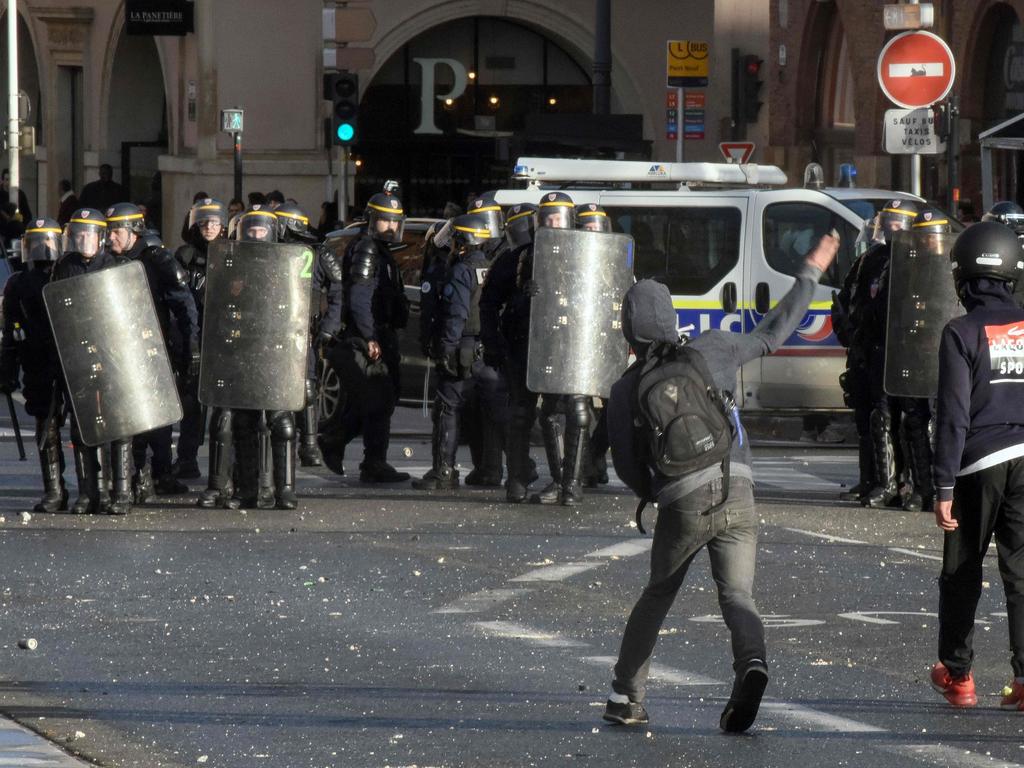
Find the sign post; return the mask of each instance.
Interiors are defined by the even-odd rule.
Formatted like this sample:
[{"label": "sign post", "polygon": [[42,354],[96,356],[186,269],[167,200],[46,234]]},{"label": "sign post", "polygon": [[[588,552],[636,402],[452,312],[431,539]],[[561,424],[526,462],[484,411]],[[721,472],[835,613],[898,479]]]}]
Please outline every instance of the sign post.
[{"label": "sign post", "polygon": [[[908,110],[928,107],[947,96],[955,78],[955,63],[952,52],[946,43],[935,34],[925,31],[910,31],[894,36],[883,48],[877,61],[877,75],[880,86],[887,98],[898,106]],[[920,196],[921,191],[920,174],[920,151],[912,153],[913,172],[911,193]],[[886,123],[887,137],[889,120],[887,115]]]},{"label": "sign post", "polygon": [[242,134],[244,122],[244,112],[240,109],[223,109],[221,113],[221,131],[232,134],[234,162],[234,198],[242,200],[242,180],[243,176],[242,159]]},{"label": "sign post", "polygon": [[[667,44],[666,57],[666,84],[668,88],[675,89],[675,111],[674,116],[669,108],[666,134],[670,141],[673,137],[676,142],[676,162],[682,162],[684,154],[684,140],[691,139],[704,138],[703,112],[703,94],[700,94],[700,124],[694,122],[698,108],[684,102],[691,100],[690,94],[684,94],[684,88],[706,88],[708,83],[709,44],[705,41],[679,40],[668,40]],[[681,106],[684,110],[682,127],[680,124],[678,111]],[[689,130],[686,119],[688,110],[690,114]]]}]

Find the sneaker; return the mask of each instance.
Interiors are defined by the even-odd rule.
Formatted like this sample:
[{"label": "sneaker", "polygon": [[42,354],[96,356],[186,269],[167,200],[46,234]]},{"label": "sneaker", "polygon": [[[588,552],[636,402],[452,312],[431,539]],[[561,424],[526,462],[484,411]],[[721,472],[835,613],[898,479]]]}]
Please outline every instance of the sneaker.
[{"label": "sneaker", "polygon": [[956,707],[974,707],[977,703],[973,675],[969,673],[961,677],[953,678],[944,663],[938,662],[931,668],[930,679],[932,687],[938,692],[943,695],[950,704]]},{"label": "sneaker", "polygon": [[618,703],[608,700],[606,704],[606,708],[602,716],[603,720],[615,724],[628,726],[635,725],[644,725],[649,722],[648,715],[642,703],[630,701],[626,703]]},{"label": "sneaker", "polygon": [[767,665],[759,659],[753,659],[736,675],[732,692],[720,719],[720,730],[731,733],[742,733],[752,725],[756,718],[761,700],[768,681]]},{"label": "sneaker", "polygon": [[407,481],[411,476],[407,473],[397,471],[394,467],[383,461],[375,461],[371,462],[365,462],[360,465],[360,482],[365,483],[394,483]]},{"label": "sneaker", "polygon": [[1024,711],[1024,685],[1013,679],[1010,685],[1005,687],[1002,692],[1002,698],[1000,704],[1000,709],[1009,710]]}]

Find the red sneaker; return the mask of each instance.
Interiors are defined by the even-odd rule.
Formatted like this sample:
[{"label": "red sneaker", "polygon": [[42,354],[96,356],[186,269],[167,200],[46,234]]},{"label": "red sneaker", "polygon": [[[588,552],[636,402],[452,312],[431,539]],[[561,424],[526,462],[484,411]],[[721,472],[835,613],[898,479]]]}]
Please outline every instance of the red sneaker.
[{"label": "red sneaker", "polygon": [[1009,685],[1003,689],[1003,695],[1000,704],[1000,708],[1006,710],[1011,710],[1024,711],[1024,685],[1014,680]]},{"label": "red sneaker", "polygon": [[941,662],[937,662],[931,669],[930,678],[932,687],[938,692],[942,694],[950,704],[956,707],[973,707],[978,703],[972,673],[956,678],[951,677],[947,668]]}]

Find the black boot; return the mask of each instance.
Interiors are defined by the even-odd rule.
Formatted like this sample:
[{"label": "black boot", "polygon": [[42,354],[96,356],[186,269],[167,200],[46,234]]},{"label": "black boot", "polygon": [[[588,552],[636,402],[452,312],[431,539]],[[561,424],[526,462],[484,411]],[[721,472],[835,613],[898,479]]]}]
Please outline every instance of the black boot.
[{"label": "black boot", "polygon": [[138,505],[144,504],[155,495],[154,485],[152,479],[150,466],[148,463],[136,470],[132,480],[132,484],[134,503]]},{"label": "black boot", "polygon": [[869,493],[873,486],[874,472],[874,447],[872,438],[869,433],[858,437],[858,464],[859,476],[858,483],[846,491],[840,493],[840,500],[863,502],[865,496]]},{"label": "black boot", "polygon": [[272,443],[274,492],[276,508],[289,510],[297,508],[298,498],[295,492],[295,478],[294,439],[279,440]]},{"label": "black boot", "polygon": [[208,487],[200,496],[196,502],[200,508],[222,508],[237,509],[240,505],[239,499],[233,497],[234,488],[231,477],[230,448],[232,437],[230,412],[222,409],[215,409],[210,420],[209,449]]},{"label": "black boot", "polygon": [[413,480],[412,485],[414,489],[424,491],[447,490],[456,490],[459,486],[458,472],[452,467],[446,464],[441,464],[424,475],[424,477],[418,480]]},{"label": "black boot", "polygon": [[315,467],[322,466],[324,462],[318,443],[318,411],[314,390],[312,403],[309,399],[309,395],[307,391],[307,405],[302,412],[302,434],[298,452],[300,462],[302,467]]},{"label": "black boot", "polygon": [[422,478],[412,480],[411,485],[414,490],[428,491],[450,489],[458,486],[458,479],[453,477],[452,467],[448,466],[448,472],[442,485],[441,479],[443,459],[442,454],[442,428],[436,415],[436,406],[435,413],[434,424],[432,432],[431,447],[432,465]]},{"label": "black boot", "polygon": [[58,441],[55,445],[45,445],[39,452],[44,488],[44,495],[34,507],[34,512],[47,513],[54,513],[68,509],[69,494],[64,484],[63,477],[63,455]]},{"label": "black boot", "polygon": [[590,409],[588,399],[583,397],[573,397],[572,402],[572,411],[566,415],[568,426],[566,431],[565,458],[563,463],[560,502],[567,507],[581,503],[583,498],[582,481],[583,471],[586,464],[590,419]]},{"label": "black boot", "polygon": [[131,511],[132,505],[131,480],[131,442],[124,440],[116,440],[111,443],[111,460],[110,464],[111,484],[110,500],[105,509],[108,515],[126,515]]},{"label": "black boot", "polygon": [[156,479],[154,486],[156,494],[161,495],[178,495],[187,493],[191,490],[187,485],[176,479],[173,474],[168,474]]},{"label": "black boot", "polygon": [[934,494],[932,475],[932,452],[928,427],[929,415],[927,404],[914,402],[904,416],[905,440],[909,455],[907,463],[909,467],[912,490],[903,506],[906,511],[931,511]]},{"label": "black boot", "polygon": [[495,423],[485,418],[482,424],[483,433],[482,438],[481,464],[468,474],[465,480],[466,486],[493,487],[498,487],[502,486],[503,472],[502,463],[505,445],[506,426]]},{"label": "black boot", "polygon": [[897,483],[894,451],[891,432],[891,420],[889,414],[877,409],[871,413],[871,433],[874,461],[874,480],[872,488],[864,498],[863,505],[874,508],[889,506],[899,496]]},{"label": "black boot", "polygon": [[78,483],[78,496],[71,509],[72,514],[97,514],[100,510],[101,478],[101,463],[99,457],[99,448],[80,445],[74,445],[75,470]]}]

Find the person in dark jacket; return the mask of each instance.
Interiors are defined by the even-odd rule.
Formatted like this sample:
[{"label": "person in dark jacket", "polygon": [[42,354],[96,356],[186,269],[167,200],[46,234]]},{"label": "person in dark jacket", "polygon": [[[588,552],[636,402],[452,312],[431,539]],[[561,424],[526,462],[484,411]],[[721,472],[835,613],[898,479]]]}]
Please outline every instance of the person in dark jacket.
[{"label": "person in dark jacket", "polygon": [[931,685],[955,707],[970,707],[978,703],[972,672],[975,611],[982,592],[983,561],[993,535],[996,539],[999,569],[1006,599],[1013,679],[1001,701],[1002,708],[1024,712],[1024,561],[1021,556],[1024,539],[1024,313],[1012,292],[1024,269],[1024,253],[1013,230],[993,220],[974,224],[960,234],[952,248],[953,279],[966,314],[947,322],[940,340],[934,471],[937,499],[934,510],[937,526],[945,532],[939,590],[938,662],[931,668]]},{"label": "person in dark jacket", "polygon": [[[152,247],[142,236],[146,229],[143,212],[135,204],[122,202],[109,207],[106,214],[111,253],[130,261],[139,261],[144,267],[156,311],[165,340],[169,339],[172,319],[176,326],[181,345],[179,349],[168,350],[179,378],[186,379],[199,377],[198,315],[194,298],[188,286],[188,273],[168,250],[161,245]],[[135,470],[133,485],[136,503],[143,503],[154,492],[161,495],[187,493],[189,488],[174,477],[172,462],[172,426],[164,426],[136,436],[132,441]],[[148,470],[147,451],[152,449],[152,465]]]},{"label": "person in dark jacket", "polygon": [[[731,448],[728,490],[723,488],[723,470],[718,464],[680,477],[666,477],[653,469],[643,441],[637,439],[639,365],[634,365],[612,386],[607,415],[613,461],[618,476],[643,500],[657,500],[658,512],[652,547],[650,579],[627,622],[603,719],[617,724],[638,725],[649,721],[643,702],[647,676],[659,630],[696,554],[707,546],[724,620],[731,633],[735,676],[733,690],[719,722],[723,731],[744,732],[754,721],[768,677],[763,625],[752,597],[756,553],[757,521],[753,502],[750,446],[737,415]],[[791,289],[750,333],[703,332],[688,344],[704,358],[716,389],[732,391],[740,366],[778,349],[798,327],[812,298],[817,281],[836,256],[839,238],[827,234],[808,256]],[[677,317],[666,285],[643,279],[628,291],[623,302],[622,325],[624,335],[641,362],[652,342],[678,342]]]},{"label": "person in dark jacket", "polygon": [[360,481],[370,483],[391,483],[409,480],[409,473],[399,472],[387,462],[391,418],[400,392],[398,330],[403,329],[408,321],[408,306],[400,271],[391,251],[391,246],[402,242],[405,216],[400,199],[385,191],[371,196],[366,207],[367,231],[348,246],[342,259],[344,335],[332,350],[332,363],[346,389],[347,399],[340,428],[319,438],[325,462],[329,467],[342,466],[345,447],[359,432],[363,435],[364,459],[360,466]]},{"label": "person in dark jacket", "polygon": [[62,179],[59,184],[60,198],[60,205],[57,218],[58,224],[62,227],[67,224],[75,210],[81,207],[78,197],[74,194],[70,180]]},{"label": "person in dark jacket", "polygon": [[[20,387],[24,395],[26,412],[36,420],[35,434],[43,480],[44,495],[34,508],[36,512],[56,512],[68,509],[68,495],[63,476],[65,464],[60,431],[64,423],[63,377],[56,345],[43,298],[43,289],[50,280],[54,265],[61,255],[61,230],[56,221],[41,219],[30,223],[23,240],[23,257],[28,269],[10,275],[3,289],[3,331],[0,343],[0,391],[8,395]],[[19,370],[24,376],[19,385]]]},{"label": "person in dark jacket", "polygon": [[105,163],[99,166],[99,179],[85,185],[79,198],[82,206],[86,208],[91,208],[103,211],[119,202],[129,199],[129,195],[126,189],[119,183],[113,181],[113,170],[111,165]]}]

